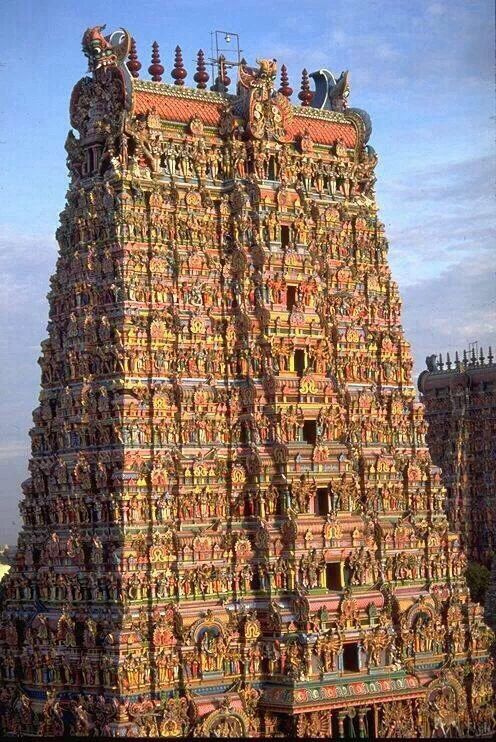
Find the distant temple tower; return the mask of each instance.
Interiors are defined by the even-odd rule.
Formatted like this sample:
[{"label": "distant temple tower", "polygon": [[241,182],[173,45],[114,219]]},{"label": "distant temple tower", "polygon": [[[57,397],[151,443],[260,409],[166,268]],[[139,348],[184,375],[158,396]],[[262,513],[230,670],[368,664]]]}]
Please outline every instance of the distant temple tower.
[{"label": "distant temple tower", "polygon": [[429,424],[427,439],[433,461],[442,468],[443,479],[447,492],[447,513],[451,526],[461,534],[463,546],[469,558],[490,567],[492,557],[496,552],[496,366],[491,347],[486,356],[483,351],[464,351],[461,361],[457,352],[454,362],[448,354],[445,361],[440,357],[432,356],[427,359],[428,369],[419,376],[418,385],[426,411],[426,418]]},{"label": "distant temple tower", "polygon": [[228,63],[220,58],[213,90],[209,90],[204,52],[199,52],[194,89],[188,88],[181,50],[176,47],[171,86],[162,82],[164,66],[154,42],[149,82],[140,81],[137,46],[125,30],[104,37],[100,26],[85,32],[82,45],[92,72],[75,86],[71,100],[72,131],[66,141],[71,182],[58,233],[60,254],[51,286],[48,337],[41,346],[42,389],[32,431],[31,477],[24,484],[23,519],[16,562],[3,584],[0,709],[4,733],[50,735],[397,737],[491,733],[493,718],[489,631],[467,593],[459,537],[448,530],[439,470],[432,465],[424,439],[423,406],[415,401],[410,351],[400,324],[400,301],[386,261],[387,245],[373,195],[376,154],[367,145],[371,123],[365,112],[347,107],[348,75],[303,71],[299,107],[293,106],[286,68],[275,92],[276,60],[259,60],[257,69],[239,64],[237,94],[229,94]]}]

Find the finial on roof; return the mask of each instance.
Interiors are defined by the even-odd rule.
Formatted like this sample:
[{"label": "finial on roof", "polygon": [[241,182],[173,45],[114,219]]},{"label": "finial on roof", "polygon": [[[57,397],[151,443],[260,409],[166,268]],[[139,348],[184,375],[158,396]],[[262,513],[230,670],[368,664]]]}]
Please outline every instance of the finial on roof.
[{"label": "finial on roof", "polygon": [[150,73],[152,81],[159,82],[162,80],[162,76],[164,72],[164,68],[161,64],[160,56],[159,51],[159,45],[155,40],[152,45],[152,51],[151,64],[148,69],[149,74]]},{"label": "finial on roof", "polygon": [[205,57],[203,50],[200,49],[197,54],[197,71],[194,76],[194,80],[197,84],[197,89],[204,89],[207,87],[207,83],[209,79],[209,75],[206,70]]},{"label": "finial on roof", "polygon": [[222,85],[224,85],[227,91],[228,86],[230,85],[231,81],[227,73],[226,59],[224,55],[220,55],[219,60],[219,79]]},{"label": "finial on roof", "polygon": [[131,38],[131,42],[129,54],[128,56],[127,67],[129,70],[131,75],[135,78],[139,78],[139,71],[142,66],[138,58],[136,43],[134,38]]},{"label": "finial on roof", "polygon": [[175,81],[174,84],[180,86],[184,86],[184,79],[187,75],[187,72],[184,66],[182,55],[182,51],[180,47],[176,45],[175,51],[175,55],[174,68],[171,73],[171,75]]},{"label": "finial on roof", "polygon": [[289,81],[286,64],[281,66],[281,78],[280,76],[281,85],[278,92],[288,98],[292,96],[293,90],[289,85]]},{"label": "finial on roof", "polygon": [[313,98],[313,92],[310,90],[309,77],[307,70],[304,68],[302,72],[301,89],[297,97],[301,100],[301,106],[309,106]]},{"label": "finial on roof", "polygon": [[[231,80],[227,74],[226,60],[225,56],[221,54],[218,58],[218,74],[210,90],[216,91],[222,93],[226,93],[231,82]],[[241,65],[245,64],[245,60],[241,60]]]}]

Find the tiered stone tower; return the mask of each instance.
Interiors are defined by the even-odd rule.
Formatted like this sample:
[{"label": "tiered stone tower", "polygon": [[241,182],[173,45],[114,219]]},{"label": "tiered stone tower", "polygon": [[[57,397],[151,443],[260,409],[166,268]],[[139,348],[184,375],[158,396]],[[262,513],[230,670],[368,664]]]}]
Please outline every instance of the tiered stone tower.
[{"label": "tiered stone tower", "polygon": [[315,94],[304,71],[299,108],[293,106],[285,67],[279,92],[274,92],[275,61],[261,60],[256,70],[240,64],[237,96],[227,94],[227,72],[222,60],[212,92],[201,52],[193,89],[184,88],[186,71],[177,48],[171,86],[160,82],[164,70],[154,43],[150,82],[140,82],[137,48],[125,31],[106,37],[95,27],[82,38],[92,74],[76,84],[71,102],[72,131],[66,142],[71,181],[58,235],[61,253],[51,287],[49,333],[41,348],[42,389],[32,431],[31,477],[24,485],[23,518],[16,565],[4,583],[2,651],[2,718],[5,731],[32,734],[101,734],[239,736],[408,736],[491,731],[492,715],[488,630],[468,597],[458,536],[448,531],[439,471],[432,465],[424,440],[423,407],[414,400],[409,349],[400,324],[400,301],[386,261],[387,246],[373,195],[375,152],[366,145],[371,123],[364,112],[347,108],[348,78],[315,72]]}]

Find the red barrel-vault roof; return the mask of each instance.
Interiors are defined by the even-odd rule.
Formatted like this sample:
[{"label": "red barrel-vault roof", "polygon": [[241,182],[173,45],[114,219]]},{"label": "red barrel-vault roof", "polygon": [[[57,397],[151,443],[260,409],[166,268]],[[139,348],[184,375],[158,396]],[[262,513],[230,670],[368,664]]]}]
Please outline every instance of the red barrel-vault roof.
[{"label": "red barrel-vault roof", "polygon": [[141,91],[135,93],[134,114],[141,114],[153,111],[161,118],[172,122],[187,123],[195,116],[201,119],[206,126],[218,126],[221,110],[220,104],[214,101],[200,100],[192,98],[178,97],[170,95],[164,95]]},{"label": "red barrel-vault roof", "polygon": [[[221,102],[200,99],[183,95],[163,94],[140,90],[135,90],[133,110],[134,114],[145,114],[153,111],[162,119],[173,122],[187,124],[193,117],[197,117],[207,126],[216,127],[219,123],[222,107]],[[355,127],[352,123],[344,123],[299,114],[299,107],[294,107],[294,116],[287,129],[294,141],[306,131],[315,143],[326,145],[333,145],[339,138],[347,148],[355,147],[357,140],[357,133]]]}]

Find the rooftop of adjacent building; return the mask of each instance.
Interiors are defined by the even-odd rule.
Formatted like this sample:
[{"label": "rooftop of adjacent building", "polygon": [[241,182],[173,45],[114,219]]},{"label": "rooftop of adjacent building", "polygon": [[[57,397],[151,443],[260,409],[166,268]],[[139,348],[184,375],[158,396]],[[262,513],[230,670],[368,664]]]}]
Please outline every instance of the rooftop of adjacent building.
[{"label": "rooftop of adjacent building", "polygon": [[476,387],[486,390],[488,384],[492,386],[496,381],[496,360],[490,345],[485,353],[483,348],[476,348],[475,344],[468,350],[464,350],[460,353],[456,350],[454,360],[448,351],[444,359],[442,354],[433,354],[425,359],[427,368],[420,375],[418,381],[418,389],[424,395],[431,390],[449,386]]}]

